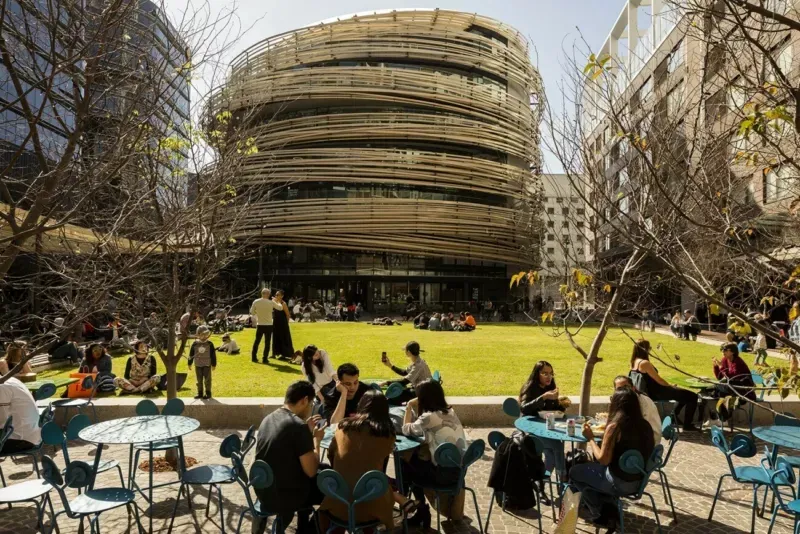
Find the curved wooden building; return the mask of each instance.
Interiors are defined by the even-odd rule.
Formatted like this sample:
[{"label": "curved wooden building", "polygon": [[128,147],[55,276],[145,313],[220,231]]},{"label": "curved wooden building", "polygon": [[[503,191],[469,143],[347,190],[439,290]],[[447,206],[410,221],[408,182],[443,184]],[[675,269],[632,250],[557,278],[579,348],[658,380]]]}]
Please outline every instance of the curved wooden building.
[{"label": "curved wooden building", "polygon": [[530,61],[527,40],[509,25],[479,15],[441,10],[401,10],[348,16],[273,36],[249,48],[235,59],[228,83],[212,97],[212,112],[231,111],[247,135],[255,138],[259,152],[247,158],[241,175],[245,183],[271,184],[273,193],[267,202],[252,206],[253,215],[241,229],[242,235],[256,238],[263,244],[277,247],[340,250],[349,255],[396,255],[483,264],[530,265],[538,238],[533,233],[535,174],[540,165],[538,104],[542,81]]}]

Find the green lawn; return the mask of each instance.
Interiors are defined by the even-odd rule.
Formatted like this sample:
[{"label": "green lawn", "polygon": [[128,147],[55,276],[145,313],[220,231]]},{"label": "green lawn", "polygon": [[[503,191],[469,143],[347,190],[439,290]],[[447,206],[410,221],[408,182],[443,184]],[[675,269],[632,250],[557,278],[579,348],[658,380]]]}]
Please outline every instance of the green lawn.
[{"label": "green lawn", "polygon": [[[432,370],[440,370],[447,394],[456,396],[479,395],[516,395],[537,360],[545,359],[554,366],[557,384],[563,394],[578,395],[584,361],[564,337],[554,337],[551,327],[497,324],[481,325],[473,333],[416,331],[409,325],[387,327],[356,323],[299,323],[291,326],[295,349],[300,349],[312,343],[328,351],[335,366],[349,361],[357,364],[364,378],[391,377],[392,372],[380,363],[381,352],[385,350],[394,364],[403,367],[408,364],[402,349],[408,340],[417,340],[425,351],[423,355]],[[303,378],[300,367],[273,360],[270,366],[250,363],[250,353],[255,330],[247,329],[233,335],[243,350],[239,356],[219,355],[217,369],[213,376],[214,395],[218,397],[250,397],[283,396],[286,386],[293,381]],[[611,329],[601,351],[602,362],[595,367],[593,392],[596,396],[611,392],[613,378],[619,374],[627,374],[632,342],[620,329]],[[711,358],[719,353],[718,348],[712,345],[674,339],[671,335],[647,334],[654,347],[661,342],[670,355],[679,354],[681,368],[694,374],[707,376],[711,375]],[[190,398],[195,392],[193,371],[179,395]],[[576,339],[587,348],[597,329],[587,328]],[[114,357],[114,372],[122,376],[127,356]],[[680,375],[662,364],[654,362],[666,379]],[[42,373],[43,378],[68,375],[70,371]],[[186,371],[185,359],[178,371]]]}]

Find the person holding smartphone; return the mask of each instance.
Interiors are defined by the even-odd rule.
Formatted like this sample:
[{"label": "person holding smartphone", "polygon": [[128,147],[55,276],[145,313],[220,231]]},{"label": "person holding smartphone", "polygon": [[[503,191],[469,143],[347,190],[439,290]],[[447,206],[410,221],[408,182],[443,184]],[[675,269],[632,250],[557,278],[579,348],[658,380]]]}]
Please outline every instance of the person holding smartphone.
[{"label": "person holding smartphone", "polygon": [[381,386],[387,386],[394,382],[398,382],[406,386],[410,385],[411,389],[405,389],[400,396],[390,400],[389,402],[394,405],[401,405],[416,397],[415,390],[417,386],[423,382],[432,378],[432,374],[425,360],[421,358],[420,353],[424,352],[416,341],[409,341],[405,347],[405,353],[410,361],[410,365],[404,369],[395,367],[384,352],[382,358],[382,363],[391,369],[397,374],[404,378],[394,381],[387,381],[381,384]]}]

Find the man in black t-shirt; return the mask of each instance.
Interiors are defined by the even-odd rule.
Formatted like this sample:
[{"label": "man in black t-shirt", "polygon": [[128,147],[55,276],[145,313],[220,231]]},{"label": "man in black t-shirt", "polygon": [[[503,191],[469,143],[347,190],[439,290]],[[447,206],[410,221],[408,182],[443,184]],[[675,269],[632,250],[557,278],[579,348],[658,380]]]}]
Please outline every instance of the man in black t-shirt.
[{"label": "man in black t-shirt", "polygon": [[336,388],[326,393],[323,409],[323,416],[332,424],[337,424],[344,418],[356,413],[358,404],[363,394],[371,388],[367,385],[359,382],[359,368],[353,364],[346,363],[339,366],[337,370],[337,379]]},{"label": "man in black t-shirt", "polygon": [[[270,487],[263,490],[256,490],[262,509],[277,513],[281,521],[281,527],[277,532],[283,532],[291,521],[294,513],[298,512],[297,534],[306,534],[314,531],[310,518],[311,507],[321,503],[323,496],[317,486],[316,477],[319,466],[319,445],[324,433],[324,428],[316,429],[317,423],[321,420],[320,416],[312,416],[313,401],[315,396],[313,385],[306,381],[299,381],[290,385],[286,392],[284,405],[264,418],[259,428],[256,449],[256,459],[265,461],[273,470],[274,482]],[[267,520],[254,517],[252,529],[253,534],[264,534]]]}]

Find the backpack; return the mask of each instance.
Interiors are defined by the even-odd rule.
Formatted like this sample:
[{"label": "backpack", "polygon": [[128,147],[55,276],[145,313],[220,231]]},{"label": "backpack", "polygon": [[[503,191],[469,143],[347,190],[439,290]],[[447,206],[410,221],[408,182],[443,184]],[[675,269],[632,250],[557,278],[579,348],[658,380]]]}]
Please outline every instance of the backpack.
[{"label": "backpack", "polygon": [[629,377],[635,389],[641,394],[648,395],[648,388],[646,379],[645,374],[637,370],[629,370]]}]

